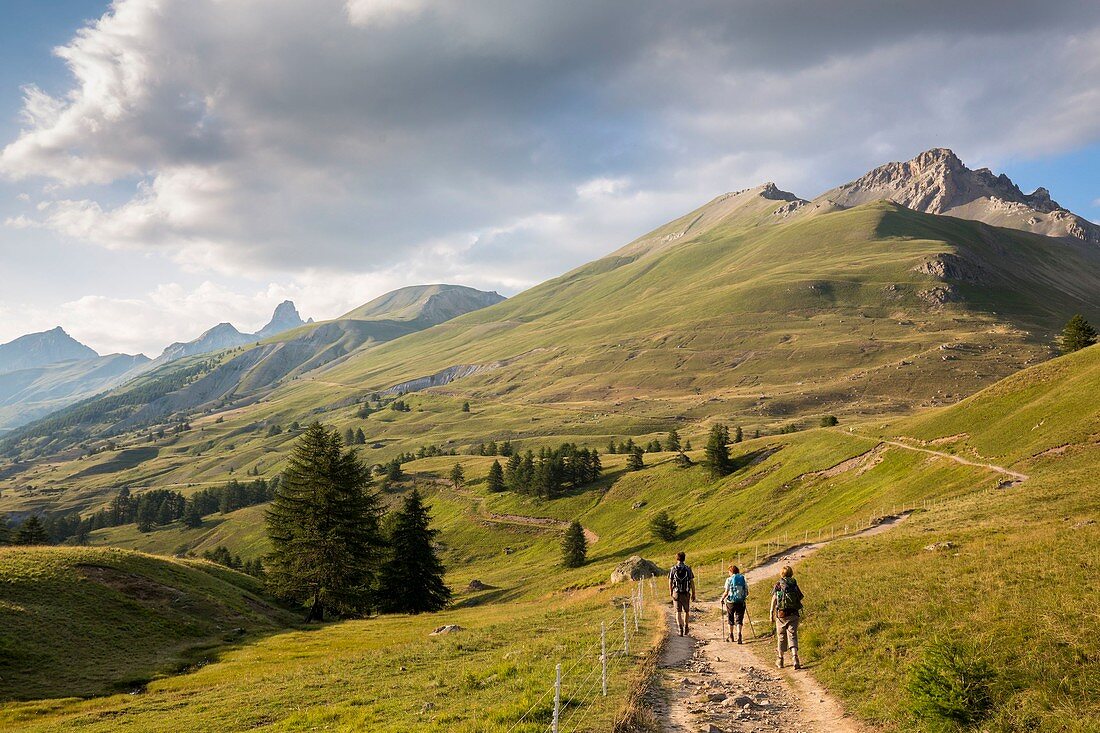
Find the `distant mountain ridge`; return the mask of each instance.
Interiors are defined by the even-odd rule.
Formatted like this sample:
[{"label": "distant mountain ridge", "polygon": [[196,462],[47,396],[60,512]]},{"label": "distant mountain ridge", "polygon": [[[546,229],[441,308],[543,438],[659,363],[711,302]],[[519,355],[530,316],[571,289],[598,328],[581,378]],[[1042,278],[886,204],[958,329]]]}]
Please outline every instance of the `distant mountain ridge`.
[{"label": "distant mountain ridge", "polygon": [[[220,323],[204,332],[197,338],[187,342],[176,342],[165,348],[161,354],[152,362],[152,366],[158,366],[190,356],[214,352],[251,343],[269,338],[307,323],[300,315],[292,301],[286,299],[276,307],[268,324],[254,334],[244,333],[228,322]],[[308,323],[313,323],[311,318]]]},{"label": "distant mountain ridge", "polygon": [[47,331],[24,335],[0,346],[0,373],[44,366],[60,362],[90,359],[100,356],[96,351],[74,339],[59,326]]}]

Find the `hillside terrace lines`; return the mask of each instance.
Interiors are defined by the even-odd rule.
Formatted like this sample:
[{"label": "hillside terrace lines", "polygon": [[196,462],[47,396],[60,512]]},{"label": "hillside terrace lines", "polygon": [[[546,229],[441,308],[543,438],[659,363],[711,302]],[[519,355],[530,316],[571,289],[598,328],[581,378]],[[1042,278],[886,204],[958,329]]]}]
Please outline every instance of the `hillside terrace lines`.
[{"label": "hillside terrace lines", "polygon": [[1031,477],[1027,474],[994,464],[971,460],[954,454],[913,446],[897,440],[882,439],[855,433],[849,429],[850,434],[874,440],[878,440],[883,443],[904,449],[944,458],[964,465],[983,468],[1011,477],[1014,481],[1021,482],[1027,480]]}]

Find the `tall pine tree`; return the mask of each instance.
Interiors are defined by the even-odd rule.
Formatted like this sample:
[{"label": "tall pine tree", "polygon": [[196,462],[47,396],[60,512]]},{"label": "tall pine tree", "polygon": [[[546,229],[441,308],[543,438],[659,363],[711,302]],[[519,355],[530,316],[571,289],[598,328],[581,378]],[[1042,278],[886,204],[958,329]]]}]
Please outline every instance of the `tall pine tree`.
[{"label": "tall pine tree", "polygon": [[681,450],[681,444],[680,437],[677,430],[673,429],[668,434],[665,442],[667,450],[677,452]]},{"label": "tall pine tree", "polygon": [[644,467],[643,452],[640,447],[635,446],[631,450],[627,459],[626,468],[629,471],[633,471],[642,470]]},{"label": "tall pine tree", "polygon": [[266,514],[267,530],[273,549],[264,562],[269,587],[277,596],[308,605],[310,609],[305,620],[323,620],[325,610],[347,615],[359,614],[369,610],[370,589],[381,550],[379,522],[380,508],[378,498],[370,489],[370,470],[360,462],[354,451],[345,450],[339,434],[315,422],[304,431],[297,441],[271,505]]},{"label": "tall pine tree", "polygon": [[1059,346],[1062,353],[1067,354],[1091,346],[1097,342],[1097,332],[1082,315],[1078,314],[1072,317],[1064,327],[1059,339]]},{"label": "tall pine tree", "polygon": [[705,463],[713,475],[719,477],[729,474],[732,470],[732,462],[730,458],[728,446],[729,440],[728,427],[719,423],[711,428],[705,448]]},{"label": "tall pine tree", "polygon": [[575,519],[566,530],[562,543],[562,563],[565,567],[572,568],[581,567],[586,562],[587,542],[582,525]]},{"label": "tall pine tree", "polygon": [[487,489],[491,492],[497,493],[505,490],[504,472],[499,461],[494,461],[489,468],[487,479]]},{"label": "tall pine tree", "polygon": [[443,580],[444,568],[436,554],[432,542],[438,531],[430,527],[429,509],[423,502],[418,490],[415,489],[406,496],[402,509],[389,518],[389,555],[380,570],[376,596],[378,608],[383,612],[408,613],[435,612],[445,607],[452,593]]},{"label": "tall pine tree", "polygon": [[49,543],[49,538],[45,528],[42,522],[37,515],[31,515],[22,523],[16,535],[15,544],[22,545],[43,545]]}]

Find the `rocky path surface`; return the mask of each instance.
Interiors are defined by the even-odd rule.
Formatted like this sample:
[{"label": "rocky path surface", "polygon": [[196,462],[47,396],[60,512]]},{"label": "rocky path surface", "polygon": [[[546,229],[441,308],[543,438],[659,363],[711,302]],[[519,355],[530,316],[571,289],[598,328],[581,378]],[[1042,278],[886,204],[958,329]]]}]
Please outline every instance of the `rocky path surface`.
[{"label": "rocky path surface", "polygon": [[[743,646],[726,641],[721,607],[718,601],[701,601],[694,606],[689,636],[679,637],[671,606],[667,612],[668,636],[659,664],[660,691],[648,700],[667,733],[864,733],[866,728],[845,714],[843,707],[811,676],[812,662],[799,671],[775,668],[775,635],[762,636],[771,630],[767,619],[752,619],[752,625],[746,623]],[[782,565],[794,564],[830,543],[826,542],[799,545],[777,555],[745,574],[750,585],[775,576]],[[870,529],[833,541],[839,541],[886,532],[909,515],[887,517]]]},{"label": "rocky path surface", "polygon": [[954,454],[911,445],[904,442],[880,438],[849,431],[850,434],[908,450],[927,454],[947,459],[964,465],[983,468],[1008,476],[1015,482],[1028,481],[1029,475],[1001,466],[994,464],[971,460]]}]

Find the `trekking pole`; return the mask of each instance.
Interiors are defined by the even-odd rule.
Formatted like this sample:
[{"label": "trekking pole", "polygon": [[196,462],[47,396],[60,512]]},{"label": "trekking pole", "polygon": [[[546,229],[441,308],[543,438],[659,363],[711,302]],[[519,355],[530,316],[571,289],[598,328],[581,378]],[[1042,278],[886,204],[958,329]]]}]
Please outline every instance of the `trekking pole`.
[{"label": "trekking pole", "polygon": [[601,621],[601,668],[602,666],[601,676],[602,696],[607,697],[607,664],[608,660],[607,656],[606,635],[606,623]]},{"label": "trekking pole", "polygon": [[556,676],[554,690],[554,703],[552,723],[552,733],[559,733],[560,702],[561,696],[561,663],[556,664]]}]

